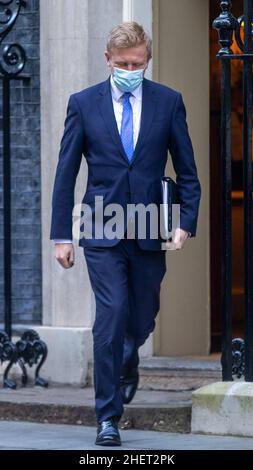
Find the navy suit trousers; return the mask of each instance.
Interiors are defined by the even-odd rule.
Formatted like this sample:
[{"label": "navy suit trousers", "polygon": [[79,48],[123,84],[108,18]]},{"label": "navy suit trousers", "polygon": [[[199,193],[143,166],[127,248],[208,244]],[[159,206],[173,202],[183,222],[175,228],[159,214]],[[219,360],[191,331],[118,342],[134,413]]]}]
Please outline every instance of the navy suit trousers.
[{"label": "navy suit trousers", "polygon": [[87,264],[91,285],[95,295],[96,305],[96,315],[93,330],[94,362],[94,380],[97,418],[99,423],[111,417],[120,419],[123,412],[123,406],[120,394],[120,377],[122,372],[137,366],[139,361],[138,348],[143,344],[155,327],[155,318],[159,310],[160,296],[160,286],[166,270],[166,251],[150,251],[141,249],[136,240],[123,238],[117,245],[110,247],[84,247],[84,253]]}]

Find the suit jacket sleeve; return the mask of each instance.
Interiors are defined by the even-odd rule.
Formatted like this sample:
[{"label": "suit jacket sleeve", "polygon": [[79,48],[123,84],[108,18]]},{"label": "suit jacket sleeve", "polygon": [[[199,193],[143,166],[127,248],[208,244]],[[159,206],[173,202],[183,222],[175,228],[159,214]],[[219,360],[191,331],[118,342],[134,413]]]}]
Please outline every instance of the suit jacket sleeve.
[{"label": "suit jacket sleeve", "polygon": [[54,185],[52,203],[52,217],[50,239],[72,239],[72,213],[74,205],[74,195],[75,185],[81,162],[84,145],[84,129],[82,121],[82,117],[75,96],[71,95],[69,100],[64,132],[61,142],[60,150]]},{"label": "suit jacket sleeve", "polygon": [[176,179],[178,186],[180,205],[180,224],[181,228],[188,232],[190,232],[192,237],[196,235],[196,231],[199,205],[201,193],[201,189],[194,158],[193,148],[189,134],[186,118],[186,111],[181,94],[179,92],[172,118],[169,144],[169,148],[171,155],[173,164],[177,177]]}]

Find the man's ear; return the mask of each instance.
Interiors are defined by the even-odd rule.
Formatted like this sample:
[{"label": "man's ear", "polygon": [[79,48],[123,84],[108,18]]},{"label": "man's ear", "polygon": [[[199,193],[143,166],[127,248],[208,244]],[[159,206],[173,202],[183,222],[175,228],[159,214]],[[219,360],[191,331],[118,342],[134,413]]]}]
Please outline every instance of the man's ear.
[{"label": "man's ear", "polygon": [[110,57],[108,51],[105,51],[104,56],[105,54],[106,61],[108,66],[110,67]]}]

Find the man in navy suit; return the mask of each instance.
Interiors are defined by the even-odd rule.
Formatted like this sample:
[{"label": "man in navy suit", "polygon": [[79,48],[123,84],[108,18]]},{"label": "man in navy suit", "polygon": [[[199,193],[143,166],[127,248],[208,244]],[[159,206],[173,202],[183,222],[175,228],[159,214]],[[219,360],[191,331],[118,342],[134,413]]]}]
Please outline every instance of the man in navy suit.
[{"label": "man in navy suit", "polygon": [[[146,235],[139,236],[138,212],[128,212],[128,204],[146,206],[152,204],[159,208],[161,202],[161,179],[164,174],[169,149],[177,176],[177,181],[180,204],[180,228],[176,229],[173,240],[166,242],[166,249],[180,249],[189,237],[195,237],[200,197],[200,188],[191,141],[188,132],[185,107],[180,93],[172,89],[145,79],[144,74],[151,57],[151,40],[141,26],[133,21],[116,26],[109,35],[105,55],[110,71],[110,78],[104,82],[70,96],[54,186],[51,237],[55,242],[56,258],[65,269],[71,268],[74,264],[74,250],[72,242],[72,213],[74,205],[74,188],[82,157],[86,158],[88,166],[88,179],[87,188],[82,202],[91,208],[91,234],[80,237],[79,245],[83,247],[91,284],[96,299],[96,316],[93,328],[94,352],[94,377],[97,419],[99,424],[96,441],[97,445],[121,445],[118,424],[123,412],[123,404],[131,401],[138,386],[138,350],[154,329],[156,316],[159,310],[160,286],[166,270],[165,250],[161,249],[163,240],[160,233],[155,238],[148,227],[149,215],[145,213]],[[108,209],[113,203],[122,207],[121,235],[107,236],[105,230],[101,236],[97,236],[110,220],[110,211],[101,213],[101,206],[96,205],[98,197]]]}]

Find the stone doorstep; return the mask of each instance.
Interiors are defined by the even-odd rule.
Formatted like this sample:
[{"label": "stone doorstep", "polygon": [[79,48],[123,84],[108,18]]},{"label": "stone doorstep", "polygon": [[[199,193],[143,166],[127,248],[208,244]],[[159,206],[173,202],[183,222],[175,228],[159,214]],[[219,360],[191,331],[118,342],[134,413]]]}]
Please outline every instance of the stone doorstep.
[{"label": "stone doorstep", "polygon": [[221,379],[221,367],[219,361],[193,358],[167,358],[153,357],[150,359],[142,359],[139,370],[140,370],[140,376],[139,389],[144,390],[184,391],[192,391]]},{"label": "stone doorstep", "polygon": [[[92,426],[96,426],[96,421],[94,409],[94,393],[92,388],[63,387],[55,387],[53,386],[47,389],[42,389],[35,387],[20,388],[16,390],[8,390],[4,389],[0,390],[0,419],[3,420],[66,424],[70,424]],[[191,424],[191,392],[176,392],[142,391],[138,391],[132,404],[125,407],[125,411],[120,424],[121,429],[128,429],[133,428],[137,429],[163,431],[179,433],[189,433]]]},{"label": "stone doorstep", "polygon": [[[213,359],[206,358],[190,357],[182,358],[184,357],[153,357],[149,359],[141,359],[139,370],[140,375],[139,386],[139,390],[154,391],[192,391],[204,386],[220,380],[222,375],[220,362],[215,355]],[[91,387],[93,383],[93,371],[92,366],[90,363],[88,374],[88,383]]]},{"label": "stone doorstep", "polygon": [[184,391],[193,391],[212,383],[216,381],[220,379],[216,377],[212,378],[205,378],[183,377],[177,376],[173,377],[155,376],[149,377],[151,376],[140,375],[139,385],[139,389],[149,391],[173,391],[177,392]]},{"label": "stone doorstep", "polygon": [[146,371],[153,375],[159,373],[160,375],[175,374],[179,375],[182,374],[188,374],[192,376],[202,376],[206,377],[215,374],[221,374],[220,354],[213,354],[208,356],[190,356],[168,357],[154,356],[150,358],[142,358],[140,362],[140,367],[144,373]]}]

